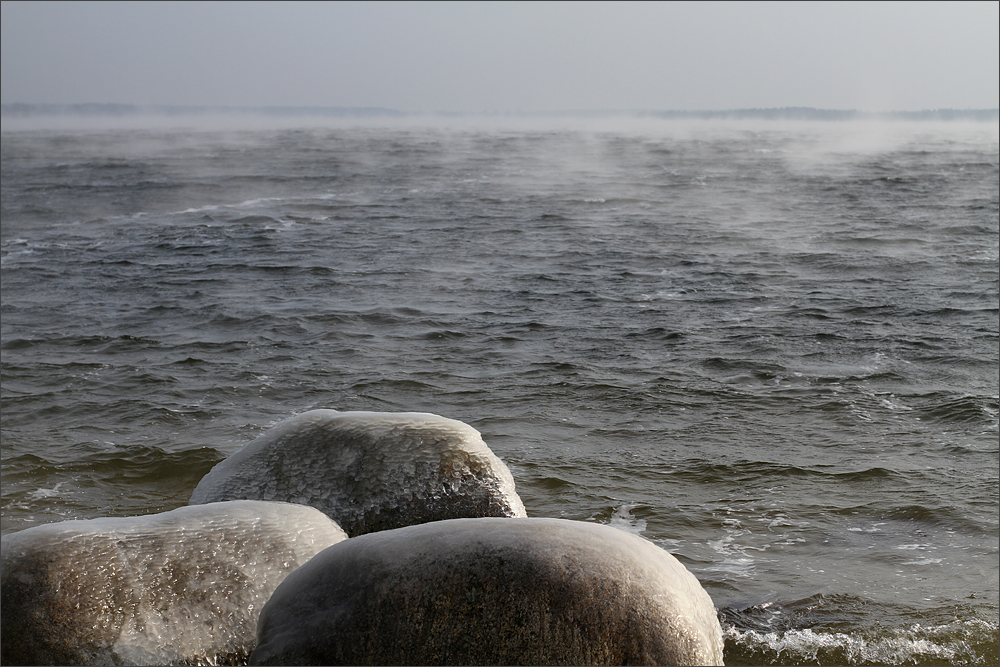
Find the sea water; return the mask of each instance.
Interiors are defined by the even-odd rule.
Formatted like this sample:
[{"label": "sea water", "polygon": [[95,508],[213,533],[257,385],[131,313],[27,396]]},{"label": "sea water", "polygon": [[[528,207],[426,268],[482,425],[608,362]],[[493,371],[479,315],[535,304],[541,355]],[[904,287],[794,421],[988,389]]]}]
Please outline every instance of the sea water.
[{"label": "sea water", "polygon": [[268,128],[224,123],[205,128],[177,118],[167,125],[46,129],[4,126],[2,150],[2,533],[60,520],[156,513],[182,506],[211,466],[284,418],[312,409],[431,412],[471,424],[510,468],[529,515],[606,523],[640,535],[675,555],[698,577],[721,612],[728,664],[998,663],[998,129],[996,123],[599,122],[590,121],[319,122]]}]

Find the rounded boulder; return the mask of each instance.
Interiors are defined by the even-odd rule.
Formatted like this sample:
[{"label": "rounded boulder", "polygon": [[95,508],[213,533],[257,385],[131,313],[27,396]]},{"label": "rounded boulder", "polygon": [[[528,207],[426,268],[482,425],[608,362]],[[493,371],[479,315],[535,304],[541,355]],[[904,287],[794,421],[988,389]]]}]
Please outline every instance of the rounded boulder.
[{"label": "rounded boulder", "polygon": [[466,517],[522,517],[526,515],[508,467],[485,445],[478,431],[462,422],[426,413],[341,412],[323,409],[306,412],[280,423],[215,466],[196,487],[189,504],[196,504],[241,498],[291,502],[312,506],[327,514],[351,536],[432,521]]},{"label": "rounded boulder", "polygon": [[313,508],[284,503],[237,501],[189,507],[147,516],[67,521],[39,526],[4,536],[0,550],[0,593],[3,614],[0,629],[3,664],[37,665],[168,664],[237,664],[246,660],[256,643],[257,618],[262,607],[284,577],[322,550],[347,537],[333,521]]},{"label": "rounded boulder", "polygon": [[285,580],[264,607],[259,621],[258,644],[250,664],[442,664],[588,664],[703,665],[722,664],[722,633],[712,601],[695,577],[674,557],[641,537],[604,525],[558,519],[481,518],[448,520],[364,535],[329,547]]}]

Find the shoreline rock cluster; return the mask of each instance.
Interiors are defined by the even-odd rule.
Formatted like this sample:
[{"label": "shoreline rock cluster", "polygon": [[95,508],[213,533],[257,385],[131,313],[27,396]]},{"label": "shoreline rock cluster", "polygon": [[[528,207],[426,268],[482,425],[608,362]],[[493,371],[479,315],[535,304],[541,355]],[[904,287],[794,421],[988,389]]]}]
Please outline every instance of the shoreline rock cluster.
[{"label": "shoreline rock cluster", "polygon": [[257,614],[286,576],[324,549],[348,538],[338,525],[313,507],[286,503],[239,500],[199,506],[188,506],[155,515],[58,522],[35,527],[2,538],[2,663],[23,665],[176,664],[194,660],[215,663],[247,660],[256,644]]},{"label": "shoreline rock cluster", "polygon": [[694,576],[671,555],[641,537],[595,523],[527,517],[508,467],[490,451],[476,430],[462,422],[424,413],[384,413],[313,410],[280,423],[217,465],[197,486],[188,506],[157,515],[59,522],[3,537],[0,575],[3,664],[366,664],[722,664],[722,634],[712,601]]},{"label": "shoreline rock cluster", "polygon": [[503,517],[526,517],[525,510],[508,467],[488,448],[478,431],[463,422],[425,413],[340,412],[320,408],[283,421],[215,466],[194,489],[189,505],[248,498],[292,502],[315,507],[337,522],[350,536],[450,518],[494,516]]}]

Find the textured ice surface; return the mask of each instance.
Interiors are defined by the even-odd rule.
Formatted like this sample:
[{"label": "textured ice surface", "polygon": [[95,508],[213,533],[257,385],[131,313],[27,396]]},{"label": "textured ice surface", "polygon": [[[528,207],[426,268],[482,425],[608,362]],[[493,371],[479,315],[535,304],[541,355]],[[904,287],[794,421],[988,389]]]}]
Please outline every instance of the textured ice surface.
[{"label": "textured ice surface", "polygon": [[514,519],[482,518],[441,521],[360,536],[329,547],[285,580],[265,606],[259,622],[259,643],[250,664],[651,664],[696,665],[722,664],[723,636],[712,601],[695,577],[673,556],[638,536],[604,525],[558,519]]},{"label": "textured ice surface", "polygon": [[195,489],[189,504],[244,498],[292,502],[313,506],[330,516],[351,536],[431,521],[454,518],[495,516],[522,517],[526,515],[508,468],[484,443],[478,431],[462,422],[426,413],[339,412],[332,410],[312,410],[282,422],[216,465]]},{"label": "textured ice surface", "polygon": [[285,503],[237,501],[182,508],[156,515],[63,522],[40,526],[2,537],[2,594],[2,663],[7,664],[169,664],[245,660],[255,644],[258,612],[280,582],[319,551],[346,538],[346,534],[326,516],[313,508]]}]

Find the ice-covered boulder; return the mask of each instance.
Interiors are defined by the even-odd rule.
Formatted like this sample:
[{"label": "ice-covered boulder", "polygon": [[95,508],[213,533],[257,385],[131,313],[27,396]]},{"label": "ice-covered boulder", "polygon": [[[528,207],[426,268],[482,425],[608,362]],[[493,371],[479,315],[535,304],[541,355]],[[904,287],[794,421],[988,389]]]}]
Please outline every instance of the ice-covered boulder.
[{"label": "ice-covered boulder", "polygon": [[1,662],[8,665],[185,664],[233,664],[246,658],[255,645],[257,620],[261,608],[284,577],[323,549],[346,538],[346,534],[326,516],[313,508],[285,503],[237,501],[182,508],[155,515],[58,522],[3,536],[0,552],[0,593],[2,608]]},{"label": "ice-covered boulder", "polygon": [[448,520],[364,535],[328,548],[282,582],[261,613],[257,645],[250,664],[328,665],[345,664],[567,664],[722,665],[722,633],[712,601],[695,577],[674,557],[641,537],[604,525],[558,519],[481,518]]},{"label": "ice-covered boulder", "polygon": [[293,502],[318,508],[336,521],[351,536],[443,519],[493,516],[522,517],[526,515],[508,467],[484,444],[479,432],[462,422],[426,413],[341,412],[323,409],[306,412],[280,423],[215,466],[196,487],[189,504],[244,498]]}]

